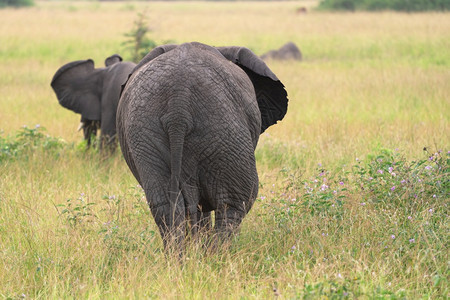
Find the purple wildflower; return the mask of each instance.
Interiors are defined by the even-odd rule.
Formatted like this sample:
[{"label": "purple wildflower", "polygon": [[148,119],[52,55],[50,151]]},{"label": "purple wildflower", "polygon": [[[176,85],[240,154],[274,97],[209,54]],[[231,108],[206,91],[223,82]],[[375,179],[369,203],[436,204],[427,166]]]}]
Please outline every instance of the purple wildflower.
[{"label": "purple wildflower", "polygon": [[323,185],[319,188],[323,191],[324,191],[328,189],[329,187],[329,186],[325,184],[321,184]]}]

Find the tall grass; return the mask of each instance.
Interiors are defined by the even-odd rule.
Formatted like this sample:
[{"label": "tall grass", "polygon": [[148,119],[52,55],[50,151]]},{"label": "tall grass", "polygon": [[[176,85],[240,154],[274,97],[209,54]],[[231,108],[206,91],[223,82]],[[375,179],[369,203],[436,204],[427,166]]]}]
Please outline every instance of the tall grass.
[{"label": "tall grass", "polygon": [[[310,11],[305,15],[296,14],[296,7],[314,5],[313,1],[291,2],[210,3],[192,2],[161,3],[39,2],[33,8],[0,10],[0,151],[0,214],[0,295],[5,298],[218,298],[222,299],[283,297],[288,298],[444,298],[448,296],[447,246],[449,183],[448,159],[449,141],[450,23],[447,13],[371,13],[335,14]],[[244,45],[259,55],[292,39],[299,46],[305,59],[301,62],[268,61],[269,65],[286,86],[290,100],[287,118],[262,135],[256,153],[260,179],[260,193],[254,207],[243,223],[241,231],[230,249],[210,256],[192,244],[182,266],[164,255],[160,238],[140,189],[119,153],[106,158],[78,146],[83,136],[75,131],[80,117],[59,106],[49,84],[55,70],[68,61],[93,58],[99,67],[110,54],[128,55],[121,46],[137,15],[145,7],[148,13],[155,40],[173,40],[178,43],[195,40],[214,45]]]}]

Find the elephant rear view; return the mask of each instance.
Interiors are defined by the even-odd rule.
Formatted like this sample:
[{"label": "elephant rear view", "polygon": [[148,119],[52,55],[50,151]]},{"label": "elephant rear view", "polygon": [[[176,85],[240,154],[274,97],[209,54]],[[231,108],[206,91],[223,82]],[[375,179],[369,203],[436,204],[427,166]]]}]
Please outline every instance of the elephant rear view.
[{"label": "elephant rear view", "polygon": [[126,81],[128,75],[137,64],[130,62],[122,62],[122,58],[116,54],[109,57],[105,60],[105,68],[94,68],[94,62],[90,59],[71,62],[66,64],[58,69],[50,83],[57,97],[59,102],[62,106],[75,112],[81,114],[81,123],[79,129],[83,129],[85,139],[89,147],[91,143],[92,138],[96,136],[97,130],[101,130],[100,148],[107,145],[113,150],[116,144],[116,115],[117,107],[120,96],[121,85]]},{"label": "elephant rear view", "polygon": [[150,209],[167,248],[173,241],[177,246],[183,243],[187,226],[194,232],[211,225],[210,212],[215,211],[215,230],[221,237],[227,237],[237,230],[242,220],[251,207],[258,193],[258,180],[254,152],[260,135],[265,129],[283,118],[287,110],[287,94],[283,85],[264,63],[248,49],[239,47],[221,47],[217,48],[194,42],[180,45],[166,45],[155,48],[137,65],[125,86],[119,104],[117,115],[117,127],[119,140],[124,157],[133,174],[144,189]]}]

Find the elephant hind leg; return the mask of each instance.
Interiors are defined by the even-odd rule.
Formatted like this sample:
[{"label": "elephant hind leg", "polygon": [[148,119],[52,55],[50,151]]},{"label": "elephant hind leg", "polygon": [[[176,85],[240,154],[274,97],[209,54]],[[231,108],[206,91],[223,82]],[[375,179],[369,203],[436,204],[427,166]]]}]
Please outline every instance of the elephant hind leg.
[{"label": "elephant hind leg", "polygon": [[[173,206],[167,201],[156,205],[150,204],[150,208],[163,240],[164,248],[169,252],[177,252],[181,254],[183,252],[185,239],[186,226],[186,222],[184,205],[179,205]],[[183,197],[181,193],[178,196],[178,201],[183,202]]]},{"label": "elephant hind leg", "polygon": [[221,242],[225,242],[229,240],[234,234],[237,234],[241,223],[246,213],[244,207],[237,207],[229,205],[224,204],[215,211],[215,222],[214,227],[217,237]]},{"label": "elephant hind leg", "polygon": [[211,209],[205,209],[205,207],[202,207],[202,203],[199,191],[197,187],[197,183],[193,178],[192,181],[183,183],[182,186],[182,193],[185,200],[186,212],[186,221],[188,228],[187,234],[189,234],[195,239],[199,236],[210,232],[212,227],[211,214]]}]

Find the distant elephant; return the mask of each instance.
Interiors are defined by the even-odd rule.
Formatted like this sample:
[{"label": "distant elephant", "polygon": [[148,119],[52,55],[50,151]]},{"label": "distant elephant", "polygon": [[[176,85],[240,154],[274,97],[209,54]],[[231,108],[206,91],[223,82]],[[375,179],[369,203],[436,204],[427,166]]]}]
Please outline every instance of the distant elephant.
[{"label": "distant elephant", "polygon": [[89,147],[99,128],[101,130],[100,143],[100,149],[108,145],[112,151],[116,146],[116,115],[117,107],[120,96],[121,85],[126,81],[128,75],[137,64],[130,62],[122,62],[122,58],[116,54],[105,60],[105,68],[94,68],[94,62],[90,59],[71,62],[58,69],[50,83],[59,101],[62,106],[75,112],[81,114],[81,123],[79,129],[83,129],[84,137]]},{"label": "distant elephant", "polygon": [[296,44],[292,42],[287,43],[277,50],[272,50],[262,55],[261,54],[261,59],[265,60],[269,59],[280,60],[302,60],[302,55],[299,49],[296,45]]},{"label": "distant elephant", "polygon": [[283,85],[262,60],[248,49],[239,47],[213,47],[195,42],[178,45],[165,45],[155,48],[137,65],[125,86],[120,101],[117,114],[117,128],[120,145],[125,159],[134,176],[144,189],[148,203],[165,245],[182,246],[188,228],[194,235],[200,230],[209,228],[211,224],[210,212],[215,211],[215,231],[221,240],[226,239],[237,230],[242,220],[253,204],[258,192],[258,179],[254,153],[260,134],[270,126],[283,118],[287,111],[288,98]]}]

